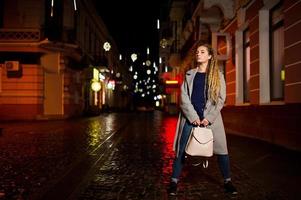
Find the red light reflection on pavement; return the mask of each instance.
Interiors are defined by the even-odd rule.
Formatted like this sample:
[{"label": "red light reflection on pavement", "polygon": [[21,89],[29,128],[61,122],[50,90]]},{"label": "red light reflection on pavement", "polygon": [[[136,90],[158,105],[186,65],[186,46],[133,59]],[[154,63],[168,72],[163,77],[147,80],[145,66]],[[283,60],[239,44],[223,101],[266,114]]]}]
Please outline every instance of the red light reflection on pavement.
[{"label": "red light reflection on pavement", "polygon": [[162,151],[163,161],[164,159],[162,170],[164,178],[163,182],[167,183],[171,180],[169,180],[172,170],[172,164],[174,157],[175,154],[173,150],[173,144],[174,138],[177,122],[178,117],[174,116],[166,116],[168,117],[164,117],[162,123],[161,128],[161,132],[160,134],[162,138],[162,142],[164,143]]}]

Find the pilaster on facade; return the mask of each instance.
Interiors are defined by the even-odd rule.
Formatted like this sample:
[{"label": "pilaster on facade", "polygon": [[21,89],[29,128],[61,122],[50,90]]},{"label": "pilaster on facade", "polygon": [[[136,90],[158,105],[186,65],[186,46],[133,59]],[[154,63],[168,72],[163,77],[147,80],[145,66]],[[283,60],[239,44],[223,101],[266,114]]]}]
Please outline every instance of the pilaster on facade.
[{"label": "pilaster on facade", "polygon": [[[188,13],[183,15],[183,29],[181,33],[181,44],[180,48],[181,56],[181,70],[185,71],[193,67],[194,46],[199,40],[213,45],[215,50],[219,53],[227,52],[220,58],[226,80],[227,90],[226,106],[222,111],[227,132],[256,138],[293,149],[301,149],[295,141],[300,141],[300,128],[296,127],[289,130],[286,129],[287,124],[282,125],[281,120],[290,119],[288,123],[292,126],[300,121],[300,116],[295,114],[300,109],[301,99],[301,79],[297,74],[301,73],[301,63],[299,53],[301,49],[300,34],[300,15],[301,1],[265,0],[202,0],[197,3],[187,7],[194,9],[187,11]],[[247,123],[251,115],[252,121],[266,123]],[[218,35],[228,39],[219,40]],[[277,113],[276,119],[273,113]]]}]

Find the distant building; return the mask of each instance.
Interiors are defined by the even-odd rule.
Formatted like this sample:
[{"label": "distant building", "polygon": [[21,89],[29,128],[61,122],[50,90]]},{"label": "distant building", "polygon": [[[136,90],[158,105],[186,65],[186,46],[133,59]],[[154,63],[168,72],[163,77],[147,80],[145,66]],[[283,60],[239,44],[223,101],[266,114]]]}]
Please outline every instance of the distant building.
[{"label": "distant building", "polygon": [[[118,59],[119,53],[117,48],[105,25],[90,0],[78,0],[74,1],[64,0],[60,1],[54,0],[47,0],[43,1],[37,0],[0,0],[0,120],[29,119],[51,119],[66,118],[80,115],[84,112],[98,112],[105,105],[114,105],[115,94],[112,89],[107,87],[109,80],[113,80],[117,72],[123,73]],[[111,46],[110,51],[105,51],[103,47],[105,42],[109,42]],[[92,90],[91,85],[95,81],[96,90]],[[122,90],[123,86],[116,86],[116,90]],[[99,72],[103,75],[100,80]]]},{"label": "distant building", "polygon": [[[246,136],[256,138],[287,147],[288,148],[301,150],[301,129],[299,125],[301,121],[301,58],[300,54],[301,48],[301,21],[301,2],[286,0],[206,0],[194,1],[174,0],[171,5],[169,22],[173,34],[167,39],[171,42],[169,46],[170,52],[166,59],[173,72],[182,74],[188,69],[193,67],[194,48],[197,42],[202,41],[209,43],[216,49],[216,53],[227,84],[227,96],[226,105],[222,111],[226,128],[228,132]],[[177,62],[173,62],[175,57],[179,58]]]}]

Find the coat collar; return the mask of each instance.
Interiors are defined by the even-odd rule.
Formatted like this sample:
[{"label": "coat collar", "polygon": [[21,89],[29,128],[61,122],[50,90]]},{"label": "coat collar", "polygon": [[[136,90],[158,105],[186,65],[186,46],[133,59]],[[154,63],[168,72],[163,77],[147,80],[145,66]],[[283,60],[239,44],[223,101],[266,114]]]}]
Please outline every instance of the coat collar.
[{"label": "coat collar", "polygon": [[[193,80],[197,72],[197,68],[194,68],[186,72],[186,74],[185,74],[189,90],[190,91],[192,91],[193,87]],[[189,92],[189,96],[191,97],[191,92]]]},{"label": "coat collar", "polygon": [[190,70],[186,72],[186,76],[187,80],[193,79],[195,75],[197,72],[197,68],[192,68],[194,69],[190,69]]}]

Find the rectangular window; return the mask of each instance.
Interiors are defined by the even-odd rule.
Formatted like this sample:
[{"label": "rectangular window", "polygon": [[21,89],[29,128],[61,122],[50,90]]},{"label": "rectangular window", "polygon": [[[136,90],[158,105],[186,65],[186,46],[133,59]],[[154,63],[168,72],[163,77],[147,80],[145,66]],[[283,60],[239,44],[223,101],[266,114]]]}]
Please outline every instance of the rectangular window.
[{"label": "rectangular window", "polygon": [[250,82],[250,44],[249,35],[249,31],[247,28],[243,33],[243,88],[244,98],[244,102],[248,102],[250,101],[249,97],[250,91],[250,85],[249,80]]},{"label": "rectangular window", "polygon": [[270,36],[271,34],[271,39],[270,43],[271,45],[270,50],[271,48],[270,61],[270,86],[271,86],[270,90],[271,100],[274,101],[279,100],[283,100],[284,98],[284,78],[285,80],[284,73],[284,31],[283,16],[282,9],[281,5],[277,6],[271,10],[270,21],[271,28],[270,29],[271,31]]}]

